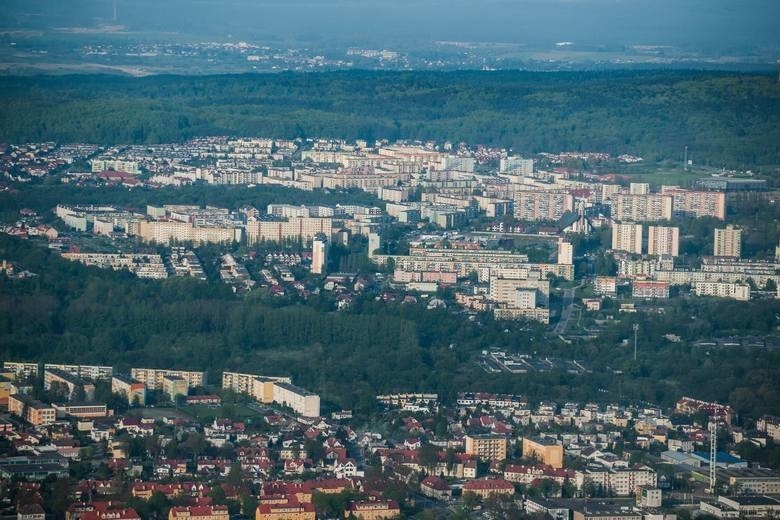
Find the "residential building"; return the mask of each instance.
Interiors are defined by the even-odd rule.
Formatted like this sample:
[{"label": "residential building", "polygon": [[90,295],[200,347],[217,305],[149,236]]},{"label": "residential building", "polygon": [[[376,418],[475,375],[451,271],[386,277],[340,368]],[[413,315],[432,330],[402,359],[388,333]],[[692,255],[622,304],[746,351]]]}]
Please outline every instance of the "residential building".
[{"label": "residential building", "polygon": [[617,292],[617,278],[608,276],[598,276],[594,278],[594,292],[601,295],[612,296],[616,296]]},{"label": "residential building", "polygon": [[780,442],[780,417],[767,415],[763,415],[756,423],[756,429],[765,433],[776,442]]},{"label": "residential building", "polygon": [[278,382],[273,382],[273,401],[278,404],[291,407],[297,413],[305,417],[318,417],[320,414],[320,399],[318,395],[288,383]]},{"label": "residential building", "polygon": [[452,488],[447,482],[433,475],[428,475],[420,484],[420,491],[424,496],[438,500],[446,501],[452,499]]},{"label": "residential building", "polygon": [[327,237],[321,233],[315,236],[312,246],[312,259],[311,272],[314,274],[323,274],[327,273],[328,253],[328,246]]},{"label": "residential building", "polygon": [[83,392],[81,399],[91,400],[94,399],[95,388],[93,384],[86,381],[68,372],[54,368],[49,368],[44,371],[44,388],[47,390],[60,390],[64,391],[67,399],[72,399],[78,396],[78,392]]},{"label": "residential building", "polygon": [[640,486],[653,488],[657,487],[657,473],[650,468],[642,466],[631,468],[616,467],[610,468],[603,466],[590,466],[583,471],[576,471],[575,480],[578,489],[582,489],[585,483],[589,482],[598,487],[604,492],[619,496],[634,496]]},{"label": "residential building", "polygon": [[501,461],[506,459],[507,445],[507,440],[505,436],[501,435],[467,435],[465,439],[465,451],[467,455],[473,455],[485,460],[492,460]]},{"label": "residential building", "polygon": [[724,220],[726,215],[726,197],[724,192],[714,191],[702,191],[688,190],[677,187],[662,187],[661,194],[671,196],[673,200],[673,211],[675,215],[699,218],[709,216],[722,220]]},{"label": "residential building", "polygon": [[639,299],[651,299],[660,298],[665,299],[669,298],[670,292],[670,283],[665,281],[645,280],[634,280],[632,283],[632,297]]},{"label": "residential building", "polygon": [[741,258],[741,245],[742,231],[740,228],[736,228],[732,225],[728,225],[725,229],[720,229],[716,228],[714,231],[714,247],[713,256],[718,257],[724,257]]},{"label": "residential building", "polygon": [[332,233],[333,219],[329,218],[294,217],[284,220],[279,219],[271,220],[257,220],[249,221],[246,226],[248,243],[253,244],[264,241],[271,242],[280,242],[291,240],[307,242],[312,240],[317,234],[322,233],[329,237]]},{"label": "residential building", "polygon": [[574,198],[569,192],[548,190],[530,191],[521,190],[514,193],[514,206],[515,216],[518,220],[533,221],[558,221],[566,211],[572,212],[574,208]]},{"label": "residential building", "polygon": [[186,380],[189,388],[204,386],[206,381],[206,372],[191,371],[143,368],[131,368],[131,377],[145,384],[148,390],[163,390],[163,378],[166,376],[179,376]]},{"label": "residential building", "polygon": [[255,520],[315,520],[316,516],[316,512],[313,503],[309,502],[302,502],[284,500],[282,503],[271,503],[265,502],[260,504],[256,511]]},{"label": "residential building", "polygon": [[118,374],[112,377],[112,393],[116,393],[124,396],[127,400],[129,405],[134,405],[145,406],[146,400],[146,388],[143,383],[131,377]]},{"label": "residential building", "polygon": [[557,263],[560,264],[569,265],[573,264],[573,255],[574,257],[573,247],[572,243],[565,240],[561,238],[558,242],[558,246]]},{"label": "residential building", "polygon": [[647,253],[650,255],[666,255],[674,257],[679,255],[679,227],[655,226],[648,226],[648,248]]},{"label": "residential building", "polygon": [[531,176],[533,173],[534,161],[531,159],[524,159],[518,156],[512,156],[500,159],[499,166],[499,173],[508,173],[521,176]]},{"label": "residential building", "polygon": [[148,221],[144,220],[138,223],[137,235],[142,241],[166,245],[173,243],[191,242],[196,243],[225,243],[241,241],[243,231],[240,227],[222,226],[197,226],[191,222],[172,220],[160,220]]},{"label": "residential building", "polygon": [[3,364],[4,371],[13,372],[17,379],[23,379],[29,377],[37,377],[39,372],[39,363],[17,362],[5,361]]},{"label": "residential building", "polygon": [[169,511],[168,520],[229,520],[229,515],[227,506],[221,505],[201,505],[197,506],[186,506],[172,507]]},{"label": "residential building", "polygon": [[619,194],[615,196],[615,202],[612,215],[613,219],[620,221],[629,221],[636,222],[670,220],[673,215],[673,200],[671,196],[656,194],[635,195],[629,194]]},{"label": "residential building", "polygon": [[639,224],[635,224],[630,222],[620,223],[615,222],[612,228],[612,249],[618,251],[624,251],[636,254],[642,254],[643,225]]},{"label": "residential building", "polygon": [[109,366],[85,365],[55,364],[47,363],[43,365],[45,370],[52,369],[57,369],[71,374],[78,377],[91,380],[106,379],[110,379],[113,374],[113,367]]},{"label": "residential building", "polygon": [[397,502],[393,500],[377,500],[373,501],[356,501],[352,502],[345,512],[345,518],[350,518],[354,517],[358,520],[380,520],[397,518],[400,514],[400,508]]},{"label": "residential building", "polygon": [[714,282],[703,282],[697,281],[693,283],[694,292],[698,296],[711,296],[734,299],[742,301],[749,301],[751,297],[751,289],[749,285],[744,283]]},{"label": "residential building", "polygon": [[176,375],[167,375],[163,377],[162,384],[162,393],[171,401],[176,401],[177,396],[186,396],[188,393],[189,385],[186,378]]},{"label": "residential building", "polygon": [[512,483],[502,479],[482,479],[478,480],[471,480],[463,485],[463,493],[472,493],[484,499],[493,496],[511,496],[515,494],[515,489]]},{"label": "residential building", "polygon": [[52,407],[23,394],[15,394],[8,397],[8,412],[22,418],[34,426],[41,426],[53,424],[56,419],[56,410]]},{"label": "residential building", "polygon": [[522,441],[523,445],[522,452],[524,458],[535,458],[542,463],[550,466],[555,469],[559,469],[563,467],[563,447],[552,439],[541,437],[524,437]]},{"label": "residential building", "polygon": [[629,184],[629,193],[632,195],[646,195],[650,194],[650,187],[649,183],[633,183],[633,182]]}]

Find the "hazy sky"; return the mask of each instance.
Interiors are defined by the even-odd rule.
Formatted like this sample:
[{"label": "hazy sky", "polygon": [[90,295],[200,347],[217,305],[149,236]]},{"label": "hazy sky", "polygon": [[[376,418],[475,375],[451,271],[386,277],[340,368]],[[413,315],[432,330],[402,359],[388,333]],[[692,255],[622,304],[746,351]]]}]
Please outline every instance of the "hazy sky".
[{"label": "hazy sky", "polygon": [[[533,45],[550,45],[558,41],[573,41],[578,44],[613,47],[631,44],[670,45],[709,50],[740,50],[748,48],[780,48],[780,0],[383,0],[118,0],[118,21],[132,31],[164,31],[202,38],[279,39],[328,44],[412,45],[437,40],[512,42]],[[113,0],[5,0],[0,25],[11,27],[92,26],[111,21]]]}]

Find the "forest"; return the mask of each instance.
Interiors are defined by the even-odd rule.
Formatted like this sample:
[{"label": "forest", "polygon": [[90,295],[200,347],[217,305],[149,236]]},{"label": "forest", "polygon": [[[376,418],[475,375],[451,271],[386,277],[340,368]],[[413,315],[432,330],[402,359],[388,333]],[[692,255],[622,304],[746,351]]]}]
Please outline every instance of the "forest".
[{"label": "forest", "polygon": [[[0,256],[39,275],[23,281],[0,276],[0,359],[111,364],[125,370],[133,365],[208,370],[210,382],[219,382],[221,370],[237,370],[268,375],[291,375],[297,383],[320,393],[325,403],[367,412],[373,408],[375,393],[398,391],[436,391],[449,401],[461,390],[525,393],[530,399],[644,401],[670,405],[682,395],[731,403],[746,418],[779,411],[780,352],[758,348],[704,348],[692,346],[693,340],[712,335],[737,333],[767,335],[775,328],[780,305],[777,300],[746,302],[676,299],[663,315],[641,314],[621,316],[596,340],[566,344],[547,335],[543,327],[523,322],[496,322],[486,314],[473,321],[452,309],[423,310],[420,305],[378,301],[371,290],[355,300],[349,310],[339,311],[324,297],[310,302],[276,299],[259,290],[244,297],[233,294],[224,284],[180,278],[157,281],[137,279],[128,273],[102,270],[68,262],[39,244],[2,235],[0,239]],[[582,376],[553,371],[520,375],[485,373],[475,362],[482,350],[494,347],[515,352],[583,360],[593,371]],[[631,336],[634,322],[642,329],[637,363],[623,341]],[[664,339],[663,334],[678,334],[684,341],[675,344]]]},{"label": "forest", "polygon": [[555,152],[565,150],[636,154],[650,161],[666,159],[681,160],[686,144],[695,163],[720,167],[746,167],[775,176],[780,162],[780,86],[772,75],[685,71],[558,72],[550,73],[512,71],[406,72],[349,71],[345,72],[260,74],[208,76],[158,76],[139,78],[97,75],[0,78],[0,142],[55,141],[105,144],[174,142],[205,135],[263,136],[289,138],[305,137],[415,139],[476,143],[512,148],[517,153]]}]

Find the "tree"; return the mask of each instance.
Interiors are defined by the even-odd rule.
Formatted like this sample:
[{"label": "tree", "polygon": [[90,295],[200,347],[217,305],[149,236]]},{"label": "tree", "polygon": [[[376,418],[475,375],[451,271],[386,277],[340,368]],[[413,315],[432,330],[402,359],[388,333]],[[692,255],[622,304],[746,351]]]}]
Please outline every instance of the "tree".
[{"label": "tree", "polygon": [[240,486],[244,479],[244,474],[240,462],[233,462],[230,467],[226,480],[227,483],[233,486]]},{"label": "tree", "polygon": [[418,450],[418,461],[422,467],[429,471],[438,463],[439,459],[438,457],[439,451],[437,447],[429,443],[424,443]]},{"label": "tree", "polygon": [[468,510],[472,510],[476,508],[481,502],[480,496],[471,491],[467,491],[463,493],[462,498],[464,507],[468,509]]}]

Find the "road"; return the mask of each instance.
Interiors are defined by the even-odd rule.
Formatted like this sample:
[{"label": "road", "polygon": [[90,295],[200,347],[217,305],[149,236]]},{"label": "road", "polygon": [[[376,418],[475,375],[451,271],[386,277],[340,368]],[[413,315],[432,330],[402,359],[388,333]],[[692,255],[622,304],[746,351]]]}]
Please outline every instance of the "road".
[{"label": "road", "polygon": [[560,319],[553,330],[555,335],[560,335],[565,331],[572,312],[572,307],[575,291],[575,287],[570,289],[565,289],[562,298],[562,310]]}]

